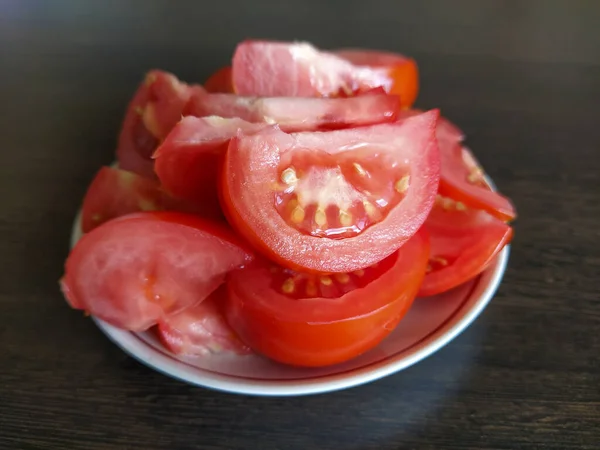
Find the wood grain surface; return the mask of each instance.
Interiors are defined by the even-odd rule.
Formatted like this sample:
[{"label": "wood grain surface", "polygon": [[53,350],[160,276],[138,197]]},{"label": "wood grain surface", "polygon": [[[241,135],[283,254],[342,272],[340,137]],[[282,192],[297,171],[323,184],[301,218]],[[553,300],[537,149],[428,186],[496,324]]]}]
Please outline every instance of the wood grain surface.
[{"label": "wood grain surface", "polygon": [[[287,449],[387,450],[392,449],[600,449],[600,81],[600,2],[592,1],[335,1],[331,0],[143,1],[0,1],[0,449]],[[500,188],[514,200],[520,213],[509,268],[498,294],[479,320],[448,346],[412,368],[369,385],[332,394],[300,398],[272,399],[229,395],[191,387],[155,373],[126,356],[103,336],[93,323],[67,307],[56,285],[67,253],[71,222],[87,183],[101,164],[110,163],[125,105],[145,71],[156,66],[174,72],[187,81],[200,81],[228,60],[236,42],[247,37],[310,40],[323,47],[360,46],[390,49],[416,56],[422,73],[421,107],[438,107],[467,132],[469,144]]]}]

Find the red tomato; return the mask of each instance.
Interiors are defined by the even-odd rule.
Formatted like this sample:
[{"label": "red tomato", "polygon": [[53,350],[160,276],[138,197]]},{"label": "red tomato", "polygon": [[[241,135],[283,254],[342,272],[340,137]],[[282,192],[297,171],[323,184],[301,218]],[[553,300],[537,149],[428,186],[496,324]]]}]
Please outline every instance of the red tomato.
[{"label": "red tomato", "polygon": [[[336,96],[341,93],[350,93],[380,87],[402,94],[405,98],[401,100],[403,105],[410,105],[410,98],[416,97],[418,74],[414,62],[398,55],[385,54],[385,59],[381,53],[370,52],[369,63],[366,57],[361,56],[360,61],[366,64],[359,66],[333,53],[320,51],[310,44],[301,42],[245,41],[237,46],[232,62],[232,76],[235,92],[241,95],[276,97],[293,97]],[[357,58],[355,53],[348,56]]]},{"label": "red tomato", "polygon": [[202,302],[176,314],[168,316],[159,322],[157,329],[159,339],[174,354],[194,356],[215,353],[231,352],[237,354],[246,354],[251,353],[251,349],[241,342],[227,323],[222,312],[222,308],[225,301],[226,293],[223,285]]},{"label": "red tomato", "polygon": [[417,97],[419,89],[419,74],[417,65],[415,60],[399,54],[370,50],[356,49],[335,50],[334,54],[352,63],[353,64],[378,73],[384,85],[383,86],[388,93],[400,96],[401,105],[406,108],[412,106]]},{"label": "red tomato", "polygon": [[290,271],[266,262],[258,262],[244,269],[231,272],[226,285],[229,293],[225,311],[228,322],[243,340],[256,351],[277,361],[298,366],[322,366],[346,361],[374,347],[393,330],[408,310],[423,278],[428,256],[428,244],[426,234],[420,231],[397,252],[372,267],[350,273],[317,276]]},{"label": "red tomato", "polygon": [[146,212],[133,214],[109,221],[84,235],[71,252],[66,262],[66,270],[61,282],[62,288],[69,303],[74,309],[81,309],[116,326],[127,330],[140,331],[149,328],[168,315],[177,313],[202,301],[222,283],[227,272],[251,260],[251,255],[225,227],[190,215],[172,212]]},{"label": "red tomato", "polygon": [[320,272],[347,272],[367,267],[393,253],[414,234],[425,220],[434,202],[439,180],[439,157],[434,133],[438,112],[431,111],[398,123],[377,125],[337,131],[288,134],[273,128],[233,139],[225,156],[222,182],[222,202],[226,215],[235,228],[259,250],[282,265],[296,269]]},{"label": "red tomato", "polygon": [[134,173],[109,167],[101,167],[88,189],[82,207],[82,231],[85,233],[107,221],[133,212],[167,210],[194,213],[213,218],[217,218],[221,215],[217,205],[213,205],[201,204],[197,205],[177,199],[164,191],[156,181],[148,179]]},{"label": "red tomato", "polygon": [[117,151],[117,158],[121,168],[149,178],[155,178],[151,156],[159,143],[179,120],[183,110],[189,99],[190,92],[188,86],[178,80],[174,75],[162,71],[154,70],[146,75],[145,79],[138,89],[128,107],[120,133]]},{"label": "red tomato", "polygon": [[201,117],[214,115],[229,118],[237,117],[252,123],[276,123],[285,131],[314,131],[320,129],[332,129],[374,124],[395,121],[400,107],[399,97],[383,94],[364,95],[347,98],[319,98],[275,97],[268,98],[250,97],[245,97],[229,94],[210,94],[200,88],[196,88],[186,110],[187,114]]},{"label": "red tomato", "polygon": [[419,296],[429,296],[444,292],[457,286],[473,278],[484,270],[498,253],[512,239],[513,231],[509,225],[483,211],[468,209],[461,203],[440,195],[424,226],[430,236],[431,248],[428,272],[419,291]]},{"label": "red tomato", "polygon": [[[436,131],[440,153],[441,167],[441,174],[439,191],[441,195],[447,196],[475,209],[481,209],[504,221],[510,221],[516,217],[516,211],[510,200],[499,193],[491,190],[485,178],[483,170],[472,154],[463,145],[464,135],[461,130],[445,118],[440,117]],[[400,119],[423,113],[418,110],[409,110],[400,112]]]},{"label": "red tomato", "polygon": [[206,203],[212,209],[215,204],[218,208],[217,179],[222,157],[230,140],[239,131],[250,133],[257,131],[267,125],[249,123],[237,118],[225,119],[218,117],[210,117],[198,118],[189,116],[182,119],[175,127],[155,153],[155,168],[162,185],[175,196],[197,204]]},{"label": "red tomato", "polygon": [[204,86],[207,91],[213,93],[234,93],[233,85],[232,80],[232,70],[231,66],[227,66],[220,69],[209,77],[209,79],[205,82]]}]

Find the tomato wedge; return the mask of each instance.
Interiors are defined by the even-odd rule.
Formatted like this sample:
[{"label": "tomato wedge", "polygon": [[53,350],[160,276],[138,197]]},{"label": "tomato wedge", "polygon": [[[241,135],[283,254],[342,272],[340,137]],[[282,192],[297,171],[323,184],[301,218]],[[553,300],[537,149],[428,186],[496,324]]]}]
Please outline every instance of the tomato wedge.
[{"label": "tomato wedge", "polygon": [[232,70],[231,66],[227,66],[220,69],[210,76],[208,80],[205,82],[204,87],[208,92],[215,93],[234,93],[232,78]]},{"label": "tomato wedge", "polygon": [[136,92],[128,107],[120,133],[117,150],[117,158],[121,168],[149,178],[156,178],[153,168],[153,163],[151,156],[159,143],[179,120],[183,110],[189,99],[190,93],[189,88],[186,84],[181,82],[172,74],[154,69],[148,73]]},{"label": "tomato wedge", "polygon": [[400,96],[401,106],[407,108],[414,103],[418,95],[419,89],[419,74],[417,65],[415,60],[399,54],[388,52],[360,49],[344,49],[333,52],[334,54],[350,62],[356,66],[378,73],[386,92]]},{"label": "tomato wedge", "polygon": [[[295,97],[334,96],[382,87],[390,93],[402,93],[406,98],[401,100],[404,105],[409,105],[411,97],[416,97],[417,88],[414,78],[419,78],[414,62],[398,55],[392,57],[388,54],[385,58],[380,54],[371,53],[368,64],[363,54],[360,59],[365,65],[358,66],[334,53],[321,51],[310,44],[304,42],[244,41],[237,46],[232,63],[232,78],[235,92],[240,95],[275,97]],[[345,54],[349,58],[356,57],[356,52]]]},{"label": "tomato wedge", "polygon": [[375,265],[362,270],[332,275],[314,275],[291,271],[264,261],[257,262],[244,269],[231,272],[227,283],[228,297],[225,312],[228,322],[246,344],[256,351],[279,362],[300,366],[322,366],[346,361],[374,347],[394,329],[412,304],[424,274],[428,256],[428,241],[425,233],[419,231],[397,252]]},{"label": "tomato wedge", "polygon": [[347,98],[252,97],[245,97],[229,94],[211,94],[198,87],[193,90],[192,97],[186,109],[186,114],[199,117],[210,116],[220,116],[226,118],[240,118],[248,122],[278,124],[282,130],[289,132],[298,131],[313,131],[321,129],[333,129],[389,122],[396,120],[400,107],[399,96],[383,94],[370,94]]},{"label": "tomato wedge", "polygon": [[513,233],[512,227],[484,211],[469,209],[463,204],[449,198],[438,196],[436,203],[424,226],[430,236],[431,248],[427,273],[419,291],[419,296],[429,296],[444,292],[457,286],[473,278],[482,272],[499,252],[511,241]]},{"label": "tomato wedge", "polygon": [[162,343],[172,352],[179,355],[196,356],[223,353],[247,354],[251,353],[250,348],[243,344],[227,323],[222,312],[226,296],[226,292],[223,285],[202,302],[176,314],[167,316],[159,322],[157,329],[158,336]]},{"label": "tomato wedge", "polygon": [[175,198],[163,190],[157,181],[146,178],[131,172],[109,167],[102,167],[95,176],[87,191],[82,208],[82,230],[85,234],[106,221],[134,212],[167,210],[193,213],[212,218],[220,217],[220,211],[215,204],[211,209],[206,202],[195,204]]},{"label": "tomato wedge", "polygon": [[197,204],[206,204],[210,210],[218,206],[217,179],[222,158],[227,148],[229,141],[239,132],[252,133],[264,128],[266,124],[253,124],[237,118],[227,119],[219,117],[208,117],[200,118],[187,116],[180,121],[157,150],[154,156],[155,160],[155,170],[162,184],[169,192],[178,197]]},{"label": "tomato wedge", "polygon": [[252,256],[231,232],[220,225],[186,214],[171,212],[147,212],[133,214],[109,221],[84,235],[72,250],[66,262],[64,276],[60,282],[68,303],[75,309],[81,309],[116,326],[127,330],[140,331],[149,328],[168,315],[179,312],[200,302],[221,285],[227,272],[251,260]]},{"label": "tomato wedge", "polygon": [[438,111],[431,111],[399,122],[338,131],[287,134],[275,128],[232,139],[225,157],[222,181],[222,205],[230,223],[260,251],[282,265],[295,269],[319,272],[347,272],[367,267],[393,253],[414,234],[425,220],[434,202],[439,180],[439,158],[434,132]]}]

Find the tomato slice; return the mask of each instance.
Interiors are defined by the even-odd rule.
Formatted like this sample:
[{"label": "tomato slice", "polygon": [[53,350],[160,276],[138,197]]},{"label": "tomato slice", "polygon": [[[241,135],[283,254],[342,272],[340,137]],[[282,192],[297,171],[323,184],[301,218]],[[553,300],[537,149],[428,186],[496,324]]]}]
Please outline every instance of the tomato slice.
[{"label": "tomato slice", "polygon": [[136,92],[128,107],[121,130],[117,150],[117,158],[121,168],[149,178],[156,178],[153,168],[153,163],[151,156],[160,142],[181,117],[182,112],[189,99],[190,93],[189,88],[186,84],[181,82],[172,74],[154,69],[148,73]]},{"label": "tomato slice", "polygon": [[281,97],[262,98],[258,97],[245,97],[229,94],[211,94],[201,89],[195,89],[186,111],[187,114],[199,117],[210,116],[220,116],[226,118],[240,118],[249,122],[260,123],[278,124],[282,130],[289,132],[298,131],[313,131],[321,129],[334,129],[396,121],[400,106],[399,98],[393,95],[381,94],[372,94],[346,98],[315,98]]},{"label": "tomato slice", "polygon": [[225,157],[222,181],[222,204],[230,223],[259,250],[282,265],[296,269],[320,272],[347,272],[367,267],[393,253],[414,234],[425,220],[434,202],[439,180],[439,157],[434,133],[438,112],[432,111],[396,123],[327,132],[310,132],[287,134],[273,127],[250,135],[232,139]]},{"label": "tomato slice", "polygon": [[204,202],[195,204],[178,199],[169,194],[162,189],[158,182],[127,171],[103,166],[98,172],[88,189],[82,207],[82,230],[85,234],[106,221],[134,212],[167,210],[193,213],[216,219],[221,216],[216,204],[212,209]]},{"label": "tomato slice", "polygon": [[223,353],[250,354],[251,350],[238,337],[227,323],[222,311],[226,296],[226,292],[223,285],[202,302],[176,314],[167,316],[159,322],[157,329],[158,337],[168,350],[176,354],[181,355],[196,356]]},{"label": "tomato slice", "polygon": [[394,53],[362,49],[344,49],[333,52],[335,55],[340,57],[365,70],[377,72],[387,93],[399,95],[402,107],[408,108],[414,103],[417,97],[419,89],[419,76],[418,67],[415,60],[402,55]]},{"label": "tomato slice", "polygon": [[208,117],[200,118],[187,116],[180,121],[157,150],[154,156],[155,160],[155,169],[161,183],[169,192],[178,197],[197,204],[207,204],[208,208],[218,207],[217,178],[222,157],[227,149],[230,139],[240,131],[247,133],[255,132],[265,127],[265,124],[253,124],[237,118],[227,119],[219,117]]},{"label": "tomato slice", "polygon": [[[333,53],[321,51],[306,42],[246,41],[237,45],[232,64],[232,76],[235,92],[241,95],[276,97],[297,97],[332,96],[383,87],[391,93],[392,88],[406,97],[400,100],[407,106],[411,97],[417,96],[413,78],[418,77],[414,62],[406,62],[404,58],[397,55],[393,63],[386,59],[386,65],[382,70],[381,55],[376,58],[371,54],[370,63],[358,67],[348,60]],[[400,79],[407,87],[399,88]],[[408,86],[407,79],[412,80]],[[389,69],[391,63],[394,69]]]},{"label": "tomato slice", "polygon": [[464,204],[446,197],[438,196],[436,203],[424,226],[430,236],[431,248],[427,274],[419,291],[419,296],[429,296],[444,292],[457,286],[473,278],[482,272],[499,252],[511,241],[513,234],[512,228],[507,224],[484,211],[465,208]]},{"label": "tomato slice", "polygon": [[428,241],[425,233],[419,231],[397,252],[377,264],[362,270],[331,275],[314,275],[288,270],[264,261],[257,262],[244,269],[231,272],[227,283],[228,296],[225,312],[228,322],[246,344],[256,351],[279,362],[300,366],[322,366],[346,361],[374,347],[395,328],[410,307],[423,278],[428,256]]},{"label": "tomato slice", "polygon": [[[516,217],[516,211],[510,200],[499,193],[491,190],[486,180],[484,171],[471,152],[463,146],[464,135],[461,130],[447,119],[440,117],[436,131],[440,154],[441,163],[440,194],[461,202],[470,207],[483,210],[504,221],[510,221]],[[400,119],[423,113],[418,110],[403,110],[399,115]]]},{"label": "tomato slice", "polygon": [[81,309],[116,326],[127,330],[140,331],[149,328],[168,315],[173,314],[199,303],[222,284],[227,272],[251,260],[251,255],[231,232],[222,226],[192,215],[172,212],[146,212],[133,214],[109,221],[84,235],[75,246],[67,259],[61,285],[69,304],[76,309]]},{"label": "tomato slice", "polygon": [[209,79],[205,82],[204,86],[207,91],[213,93],[234,93],[232,78],[232,70],[231,66],[227,66],[220,69],[210,76]]}]

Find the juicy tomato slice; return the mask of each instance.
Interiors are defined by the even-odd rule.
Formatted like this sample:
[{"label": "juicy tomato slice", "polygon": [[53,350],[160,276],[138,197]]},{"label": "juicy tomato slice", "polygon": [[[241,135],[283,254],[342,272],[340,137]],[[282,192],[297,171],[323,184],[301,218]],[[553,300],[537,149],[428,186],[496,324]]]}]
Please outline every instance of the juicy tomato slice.
[{"label": "juicy tomato slice", "polygon": [[419,89],[419,76],[418,67],[414,59],[395,53],[361,49],[346,49],[336,51],[333,53],[357,66],[375,72],[379,73],[380,78],[384,84],[385,91],[399,96],[402,107],[407,108],[411,106],[415,101],[418,95]]},{"label": "juicy tomato slice", "polygon": [[223,226],[192,215],[172,212],[143,212],[129,215],[109,221],[84,235],[71,251],[65,266],[65,274],[61,280],[61,286],[68,302],[73,308],[84,310],[120,328],[136,331],[148,329],[162,319],[199,303],[222,284],[227,272],[251,260],[251,255],[231,232]]},{"label": "juicy tomato slice", "polygon": [[467,209],[465,205],[450,198],[438,196],[437,202],[424,225],[425,230],[429,233],[431,245],[430,257],[426,275],[419,291],[419,296],[429,296],[444,292],[457,286],[473,278],[482,272],[499,252],[511,241],[513,234],[512,228],[502,221],[481,210]]},{"label": "juicy tomato slice", "polygon": [[344,362],[374,347],[395,328],[412,304],[424,275],[428,254],[428,242],[425,232],[418,232],[398,251],[377,264],[363,270],[329,275],[313,275],[282,268],[265,261],[257,262],[243,269],[231,272],[226,285],[228,294],[225,312],[228,322],[244,342],[256,351],[279,362],[300,366],[321,366]]},{"label": "juicy tomato slice", "polygon": [[434,202],[439,180],[439,157],[434,132],[438,111],[432,111],[399,122],[337,131],[287,134],[273,127],[251,135],[233,138],[225,156],[221,181],[223,210],[234,227],[259,250],[282,265],[295,269],[319,272],[346,272],[367,267],[395,252],[413,235],[425,220]]},{"label": "juicy tomato slice", "polygon": [[315,98],[281,97],[262,98],[258,97],[245,97],[229,94],[211,94],[200,88],[195,88],[191,99],[186,110],[187,114],[199,117],[208,116],[220,116],[226,118],[233,118],[237,117],[249,122],[258,123],[277,123],[281,129],[288,132],[299,131],[313,131],[321,129],[334,129],[395,121],[400,108],[400,102],[398,97],[393,95],[379,94],[364,95],[347,98]]},{"label": "juicy tomato slice", "polygon": [[229,142],[238,132],[252,133],[265,127],[265,124],[253,124],[237,118],[227,119],[219,117],[207,117],[201,118],[186,116],[178,123],[157,150],[154,156],[155,160],[155,170],[163,186],[172,194],[195,204],[205,204],[212,210],[219,207],[217,187],[217,179],[220,169],[221,162]]},{"label": "juicy tomato slice", "polygon": [[239,95],[246,95],[276,97],[295,97],[334,96],[382,87],[402,92],[406,98],[401,100],[405,106],[410,103],[406,92],[410,92],[412,96],[416,96],[416,86],[399,89],[398,81],[418,77],[414,63],[399,64],[400,58],[393,63],[397,73],[381,67],[381,54],[378,58],[371,57],[371,64],[357,66],[348,60],[333,53],[321,51],[310,44],[304,42],[244,41],[237,46],[232,62],[232,77],[235,90]]},{"label": "juicy tomato slice", "polygon": [[[504,221],[510,221],[516,217],[516,211],[510,200],[499,193],[491,190],[486,180],[484,171],[471,152],[463,146],[464,135],[461,130],[447,119],[440,117],[436,131],[440,154],[441,165],[440,194],[459,201],[472,208],[485,210],[492,215]],[[423,113],[418,110],[403,110],[399,115],[400,119]]]},{"label": "juicy tomato slice", "polygon": [[234,93],[232,78],[232,70],[231,66],[227,66],[220,69],[210,76],[209,79],[205,82],[204,86],[207,91],[213,93]]},{"label": "juicy tomato slice", "polygon": [[251,354],[250,348],[243,343],[227,323],[223,314],[223,309],[226,293],[223,285],[202,302],[201,302],[176,314],[167,316],[158,323],[157,331],[160,341],[172,352],[179,355],[197,356],[222,353]]},{"label": "juicy tomato slice", "polygon": [[83,202],[82,211],[82,230],[85,234],[106,221],[134,212],[167,210],[194,213],[213,218],[217,218],[221,215],[217,207],[209,208],[207,204],[199,202],[195,204],[178,199],[163,190],[157,181],[146,178],[131,172],[109,167],[102,167],[98,172],[89,187]]},{"label": "juicy tomato slice", "polygon": [[154,165],[151,156],[160,142],[181,117],[182,112],[189,99],[190,94],[188,86],[180,81],[172,74],[154,69],[148,73],[136,92],[128,107],[120,133],[117,150],[117,158],[121,168],[149,178],[156,178],[153,168]]}]

